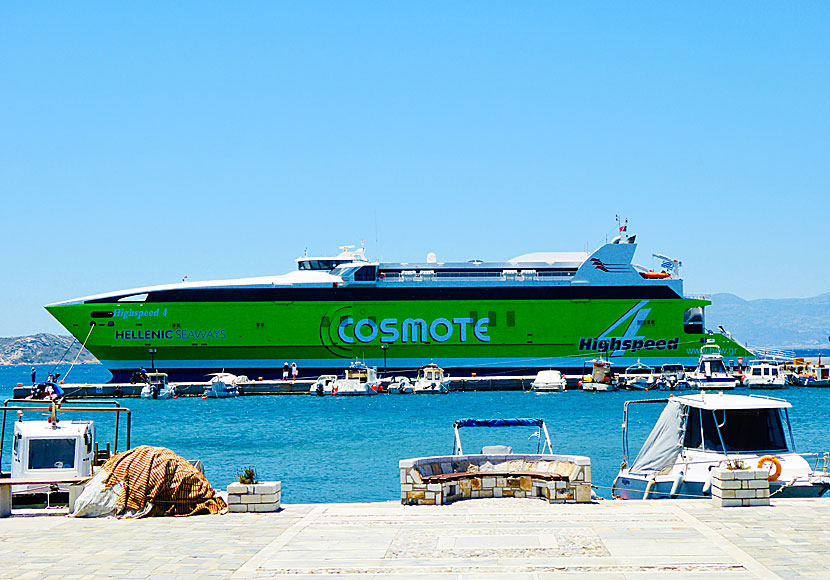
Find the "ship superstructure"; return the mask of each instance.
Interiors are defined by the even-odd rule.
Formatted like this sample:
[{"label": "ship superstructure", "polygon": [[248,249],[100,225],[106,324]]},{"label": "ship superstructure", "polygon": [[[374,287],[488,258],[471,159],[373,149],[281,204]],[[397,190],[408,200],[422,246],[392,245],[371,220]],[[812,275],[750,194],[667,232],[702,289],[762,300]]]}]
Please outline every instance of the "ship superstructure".
[{"label": "ship superstructure", "polygon": [[118,381],[129,377],[136,368],[150,364],[169,373],[171,380],[197,379],[222,368],[235,374],[272,378],[280,376],[284,361],[295,361],[305,376],[340,372],[357,357],[384,372],[411,372],[430,360],[453,373],[532,374],[549,367],[577,373],[586,359],[601,354],[622,368],[639,360],[653,367],[666,363],[697,364],[701,343],[714,337],[726,357],[748,357],[752,354],[727,335],[706,333],[703,313],[708,300],[683,297],[683,281],[673,273],[652,272],[632,263],[636,245],[633,237],[622,235],[589,254],[583,252],[526,254],[505,262],[440,262],[433,253],[422,264],[368,261],[362,249],[345,248],[335,257],[298,257],[296,271],[281,275],[207,282],[187,282],[101,294],[49,305],[45,308],[107,367]]}]

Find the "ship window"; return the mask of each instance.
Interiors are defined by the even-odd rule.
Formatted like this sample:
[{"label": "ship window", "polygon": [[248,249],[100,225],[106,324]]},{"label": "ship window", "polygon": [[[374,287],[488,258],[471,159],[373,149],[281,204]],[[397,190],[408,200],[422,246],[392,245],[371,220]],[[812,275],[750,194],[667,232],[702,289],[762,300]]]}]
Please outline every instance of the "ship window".
[{"label": "ship window", "polygon": [[684,332],[688,334],[700,334],[704,333],[704,312],[702,307],[697,307],[695,308],[687,309],[684,314]]},{"label": "ship window", "polygon": [[508,311],[507,314],[507,321],[506,323],[508,327],[512,327],[515,326],[515,311]]},{"label": "ship window", "polygon": [[496,311],[489,311],[488,314],[489,322],[489,326],[494,328],[497,324]]},{"label": "ship window", "polygon": [[752,371],[752,375],[755,376],[761,376],[761,369],[759,368],[754,368]]},{"label": "ship window", "polygon": [[92,318],[112,318],[114,314],[113,311],[94,311],[90,314]]},{"label": "ship window", "polygon": [[363,266],[356,271],[354,275],[354,280],[364,282],[373,282],[376,280],[377,266]]},{"label": "ship window", "polygon": [[715,422],[716,418],[727,452],[741,452],[765,451],[787,452],[788,448],[778,409],[747,409],[720,411],[703,410],[690,407],[684,441],[684,447],[724,452]]},{"label": "ship window", "polygon": [[31,439],[29,442],[29,448],[28,469],[36,469],[75,468],[75,439],[59,438],[61,439]]}]

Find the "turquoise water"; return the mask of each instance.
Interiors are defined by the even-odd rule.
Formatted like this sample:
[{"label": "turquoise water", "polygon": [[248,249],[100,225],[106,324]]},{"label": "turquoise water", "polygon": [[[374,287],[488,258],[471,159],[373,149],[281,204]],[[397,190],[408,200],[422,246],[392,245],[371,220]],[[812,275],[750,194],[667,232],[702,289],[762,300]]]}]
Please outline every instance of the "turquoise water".
[{"label": "turquoise water", "polygon": [[[164,446],[189,459],[201,459],[212,486],[222,488],[236,479],[236,471],[253,464],[261,478],[283,481],[283,501],[290,503],[384,501],[399,499],[399,459],[452,453],[453,423],[457,418],[538,417],[546,420],[555,452],[586,455],[592,459],[593,484],[601,486],[597,493],[606,497],[621,460],[621,421],[625,400],[666,397],[666,392],[638,392],[586,393],[571,390],[565,393],[538,394],[522,392],[470,392],[436,396],[392,395],[346,398],[295,396],[269,396],[220,399],[182,398],[164,401],[119,399],[132,413],[132,443]],[[767,393],[789,400],[794,407],[790,412],[797,449],[801,453],[830,451],[830,430],[826,429],[830,411],[830,389],[791,388]],[[465,452],[477,452],[483,444],[512,443],[515,452],[535,452],[537,444],[532,428],[461,430]],[[662,405],[639,405],[631,419],[631,449],[634,455],[662,409]],[[9,399],[16,383],[30,384],[29,367],[0,367],[0,394]],[[98,364],[75,367],[69,378],[70,382],[104,382],[110,374]],[[97,420],[98,441],[108,439],[112,431],[111,421]],[[8,470],[9,436],[3,450],[3,467]],[[43,379],[51,367],[38,367],[39,378]]]}]

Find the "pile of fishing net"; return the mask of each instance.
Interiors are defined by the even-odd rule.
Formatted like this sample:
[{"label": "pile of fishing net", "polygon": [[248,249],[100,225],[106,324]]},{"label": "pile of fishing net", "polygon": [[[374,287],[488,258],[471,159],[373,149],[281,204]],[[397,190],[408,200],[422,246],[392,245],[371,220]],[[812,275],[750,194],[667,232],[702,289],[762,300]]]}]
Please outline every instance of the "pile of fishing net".
[{"label": "pile of fishing net", "polygon": [[71,517],[90,517],[113,516],[123,517],[184,516],[203,514],[216,514],[227,510],[226,503],[216,493],[200,470],[185,459],[164,447],[140,446],[110,458],[87,484],[75,503]]}]

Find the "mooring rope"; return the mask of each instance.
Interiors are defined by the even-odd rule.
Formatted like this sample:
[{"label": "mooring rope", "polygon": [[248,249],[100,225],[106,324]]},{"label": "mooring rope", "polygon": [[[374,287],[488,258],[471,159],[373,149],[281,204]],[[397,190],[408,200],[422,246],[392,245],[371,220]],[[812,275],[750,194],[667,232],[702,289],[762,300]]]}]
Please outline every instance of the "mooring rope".
[{"label": "mooring rope", "polygon": [[90,326],[89,332],[74,360],[70,366],[69,370],[65,373],[64,378],[64,382],[71,371],[74,367],[77,361],[84,349],[86,344],[90,337],[92,332],[95,327],[94,321]]}]

